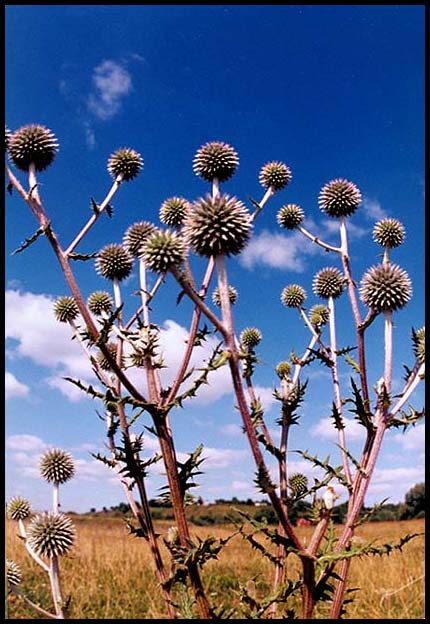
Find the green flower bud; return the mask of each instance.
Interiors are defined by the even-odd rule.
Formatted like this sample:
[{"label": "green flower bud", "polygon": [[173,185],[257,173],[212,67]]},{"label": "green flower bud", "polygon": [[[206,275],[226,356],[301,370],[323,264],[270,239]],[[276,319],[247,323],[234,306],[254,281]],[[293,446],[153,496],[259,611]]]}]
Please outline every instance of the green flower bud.
[{"label": "green flower bud", "polygon": [[[238,294],[237,290],[233,286],[229,285],[228,288],[229,299],[231,304],[234,305],[236,302],[238,298]],[[220,288],[216,287],[213,292],[212,297],[212,301],[216,306],[220,307],[221,305],[221,301],[219,289]]]},{"label": "green flower bud", "polygon": [[285,306],[290,307],[296,307],[298,308],[302,306],[306,298],[306,292],[301,286],[296,284],[292,284],[284,288],[281,293],[281,301]]},{"label": "green flower bud", "polygon": [[322,189],[319,196],[319,201],[320,209],[326,214],[331,217],[345,217],[354,213],[361,202],[361,194],[358,188],[350,181],[343,179],[335,179],[326,184]]},{"label": "green flower bud", "polygon": [[97,316],[99,316],[104,312],[110,314],[112,310],[113,306],[113,302],[112,298],[108,292],[104,291],[95,291],[88,297],[87,304],[91,312]]},{"label": "green flower bud", "polygon": [[21,520],[28,518],[31,514],[31,509],[30,504],[26,498],[18,496],[11,499],[7,505],[7,514],[9,518],[16,521]]},{"label": "green flower bud", "polygon": [[345,281],[341,272],[336,267],[327,267],[320,270],[315,276],[313,282],[313,290],[316,295],[324,299],[328,299],[332,296],[333,300],[341,295],[345,286]]},{"label": "green flower bud", "polygon": [[412,287],[410,279],[407,273],[397,265],[393,264],[380,264],[369,269],[364,275],[361,281],[360,292],[360,297],[364,304],[377,313],[388,311],[394,311],[405,306],[412,297]]},{"label": "green flower bud", "polygon": [[185,253],[185,247],[182,239],[175,233],[168,230],[163,231],[159,230],[146,239],[140,250],[140,256],[145,262],[150,269],[156,273],[165,273],[173,267],[180,265],[183,261]]},{"label": "green flower bud", "polygon": [[131,274],[133,265],[133,258],[126,248],[118,244],[113,243],[106,246],[99,251],[95,264],[97,272],[103,277],[112,281],[115,279],[121,281],[126,278]]},{"label": "green flower bud", "polygon": [[289,362],[285,361],[280,361],[276,367],[276,372],[278,376],[281,380],[287,378],[289,375],[291,371],[291,365]]},{"label": "green flower bud", "polygon": [[72,456],[67,452],[60,449],[52,449],[47,452],[41,457],[39,467],[42,478],[51,483],[60,484],[64,483],[73,477],[75,469]]},{"label": "green flower bud", "polygon": [[287,204],[280,209],[277,215],[277,220],[280,226],[286,229],[291,230],[295,229],[303,222],[304,218],[304,213],[303,209],[299,206],[295,204]]},{"label": "green flower bud", "polygon": [[282,189],[288,185],[292,178],[291,170],[288,166],[281,162],[277,161],[273,161],[264,165],[261,169],[259,175],[259,183],[265,188],[271,188],[276,192]]},{"label": "green flower bud", "polygon": [[70,519],[62,513],[44,513],[34,517],[28,529],[28,542],[32,549],[39,555],[49,557],[65,555],[72,547],[75,539],[75,529]]},{"label": "green flower bud", "polygon": [[133,257],[140,257],[140,249],[142,245],[147,239],[151,235],[156,232],[157,229],[154,224],[146,221],[143,221],[132,224],[127,230],[124,236],[123,243],[124,246]]},{"label": "green flower bud", "polygon": [[67,323],[76,319],[79,314],[79,310],[75,300],[72,296],[64,296],[56,300],[54,307],[54,314],[57,321]]},{"label": "green flower bud", "polygon": [[243,330],[240,335],[240,341],[243,346],[247,349],[253,349],[261,342],[262,336],[261,332],[256,328],[250,327]]},{"label": "green flower bud", "polygon": [[225,182],[234,175],[239,163],[238,153],[228,144],[221,142],[209,142],[202,146],[197,152],[193,161],[193,169],[195,174],[205,180],[211,183],[215,178],[220,182]]},{"label": "green flower bud", "polygon": [[58,151],[58,144],[55,136],[50,130],[41,125],[28,125],[18,129],[9,137],[8,146],[9,157],[12,163],[19,169],[23,171],[28,171],[33,162],[36,171],[43,171],[52,163]]},{"label": "green flower bud", "polygon": [[8,588],[15,587],[20,585],[22,581],[22,575],[21,570],[18,564],[11,560],[6,559],[6,579]]},{"label": "green flower bud", "polygon": [[375,226],[373,232],[373,237],[376,243],[386,248],[395,248],[403,243],[405,235],[405,230],[402,224],[397,219],[391,218],[387,218],[379,221]]},{"label": "green flower bud", "polygon": [[181,226],[183,222],[190,205],[188,201],[181,197],[171,197],[163,202],[160,208],[159,216],[162,223],[169,227],[175,228]]},{"label": "green flower bud", "polygon": [[134,150],[129,148],[121,148],[112,154],[108,159],[107,168],[110,175],[115,179],[119,176],[125,181],[129,181],[136,177],[139,174],[143,167],[143,160],[140,154]]}]

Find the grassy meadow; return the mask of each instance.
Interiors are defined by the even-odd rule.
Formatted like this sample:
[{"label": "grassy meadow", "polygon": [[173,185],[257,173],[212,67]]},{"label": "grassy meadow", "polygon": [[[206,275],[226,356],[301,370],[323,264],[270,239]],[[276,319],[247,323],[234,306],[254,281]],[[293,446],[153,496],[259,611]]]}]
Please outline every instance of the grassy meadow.
[{"label": "grassy meadow", "polygon": [[[71,554],[60,560],[64,597],[72,596],[69,618],[74,619],[166,619],[161,596],[147,546],[144,540],[129,535],[123,519],[95,516],[74,516],[77,533],[76,545]],[[345,619],[424,619],[424,537],[420,536],[405,545],[402,552],[396,551],[389,556],[355,559],[351,563],[350,587],[362,589],[353,593],[354,601],[348,605]],[[217,608],[223,606],[230,611],[232,618],[243,619],[238,584],[246,584],[248,591],[259,597],[271,590],[272,564],[253,550],[240,536],[235,536],[220,553],[218,561],[209,561],[203,569],[203,578],[212,605]],[[14,523],[6,522],[6,556],[19,564],[23,574],[22,590],[35,602],[51,610],[48,576],[27,556],[24,546],[16,535],[17,527]],[[377,543],[397,542],[402,535],[424,531],[424,519],[394,522],[374,522],[357,528],[357,539],[373,540]],[[8,600],[7,619],[45,619],[12,595]],[[219,526],[191,526],[193,534],[204,538],[211,535],[221,539],[231,533],[234,527],[226,525]],[[288,577],[297,578],[298,563],[294,556],[288,558]],[[305,543],[312,533],[312,526],[297,529],[301,538]],[[172,523],[158,520],[157,528],[162,535]],[[318,619],[326,619],[327,611],[321,606],[314,615]]]}]

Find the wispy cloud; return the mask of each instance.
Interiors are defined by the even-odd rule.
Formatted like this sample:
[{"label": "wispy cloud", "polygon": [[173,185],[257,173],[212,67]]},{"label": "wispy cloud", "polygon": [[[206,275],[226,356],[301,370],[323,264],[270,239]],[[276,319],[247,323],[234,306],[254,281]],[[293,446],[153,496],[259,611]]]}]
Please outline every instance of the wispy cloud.
[{"label": "wispy cloud", "polygon": [[[326,440],[336,442],[338,441],[338,431],[334,428],[332,420],[329,418],[324,418],[319,420],[317,424],[311,429],[311,435]],[[347,440],[353,442],[365,440],[365,429],[356,420],[344,418],[345,430],[345,435]]]},{"label": "wispy cloud", "polygon": [[98,65],[94,69],[92,77],[92,90],[89,95],[87,104],[90,111],[100,120],[105,121],[110,119],[120,111],[123,99],[132,91],[132,82],[131,75],[122,63],[112,60],[105,60]]},{"label": "wispy cloud", "polygon": [[382,207],[379,201],[370,198],[365,196],[363,199],[362,203],[364,210],[365,216],[370,220],[377,221],[386,217],[387,215],[385,211]]},{"label": "wispy cloud", "polygon": [[425,426],[422,424],[409,429],[404,433],[399,433],[394,436],[394,440],[402,446],[406,450],[416,451],[424,453],[425,447]]},{"label": "wispy cloud", "polygon": [[306,257],[314,254],[318,252],[315,245],[298,232],[288,235],[278,233],[274,233],[264,230],[252,239],[241,255],[239,261],[246,269],[251,269],[257,266],[266,266],[279,269],[285,269],[299,273],[304,272],[306,268]]},{"label": "wispy cloud", "polygon": [[5,396],[6,400],[16,398],[20,398],[28,396],[30,389],[27,385],[19,381],[13,374],[9,372],[5,372]]}]

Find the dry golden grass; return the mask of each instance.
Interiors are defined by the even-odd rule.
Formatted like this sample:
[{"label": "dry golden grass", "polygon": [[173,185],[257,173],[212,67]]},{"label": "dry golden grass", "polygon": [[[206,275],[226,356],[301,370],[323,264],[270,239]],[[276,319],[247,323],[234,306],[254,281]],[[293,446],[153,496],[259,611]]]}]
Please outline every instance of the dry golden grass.
[{"label": "dry golden grass", "polygon": [[[62,579],[65,595],[72,595],[70,619],[162,619],[166,617],[152,563],[145,542],[129,535],[121,519],[77,518],[76,523],[78,539],[73,554],[61,560]],[[355,559],[351,563],[350,586],[361,588],[354,594],[354,602],[349,605],[345,619],[424,619],[424,538],[420,536],[404,546],[402,552],[395,552],[389,556]],[[231,540],[220,554],[218,561],[211,561],[205,566],[203,577],[213,605],[217,607],[223,605],[234,610],[233,617],[243,618],[238,591],[239,583],[254,587],[257,595],[266,593],[271,588],[271,564],[250,548],[238,535]],[[6,523],[6,556],[20,564],[24,579],[22,587],[34,601],[48,608],[51,603],[46,575],[29,558],[16,534],[16,525]],[[372,523],[359,528],[356,537],[384,543],[397,541],[403,534],[424,532],[424,520]],[[8,619],[44,619],[12,596],[8,601]],[[232,527],[193,527],[193,533],[203,538],[210,535],[221,538],[232,532]],[[288,575],[293,578],[297,575],[297,563],[292,556],[288,561]],[[309,539],[311,528],[303,528],[298,530],[303,540]],[[320,608],[315,617],[323,620],[328,614]],[[159,529],[163,533],[169,525],[160,522]]]}]

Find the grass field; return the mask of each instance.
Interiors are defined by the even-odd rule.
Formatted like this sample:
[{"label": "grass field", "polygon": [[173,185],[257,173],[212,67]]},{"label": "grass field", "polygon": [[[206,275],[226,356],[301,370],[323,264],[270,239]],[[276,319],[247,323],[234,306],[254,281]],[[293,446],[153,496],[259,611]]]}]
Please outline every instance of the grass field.
[{"label": "grass field", "polygon": [[[129,535],[121,518],[78,517],[74,518],[77,530],[77,543],[71,554],[61,560],[62,579],[65,596],[71,595],[70,619],[162,619],[166,617],[152,563],[145,541]],[[402,552],[395,551],[390,556],[354,559],[351,565],[350,587],[359,587],[352,604],[348,605],[345,619],[424,619],[424,537],[420,536],[405,545]],[[258,595],[264,595],[271,588],[272,564],[250,548],[238,535],[221,552],[218,561],[209,561],[204,568],[203,577],[212,606],[233,609],[232,618],[244,619],[239,594],[239,584],[244,584]],[[51,604],[47,575],[26,555],[23,545],[16,535],[16,525],[8,522],[6,526],[6,556],[19,564],[23,573],[22,588],[33,601],[50,610]],[[407,533],[424,532],[424,519],[396,522],[377,522],[358,527],[357,538],[374,540],[378,543],[394,542]],[[17,597],[8,598],[8,619],[44,619],[22,603]],[[191,527],[193,535],[225,537],[232,531],[232,526]],[[296,578],[298,567],[292,556],[288,560],[288,577]],[[304,542],[310,537],[312,528],[306,527],[297,530]],[[163,534],[171,523],[158,522],[157,529]],[[320,608],[316,615],[316,619],[326,619],[327,612]]]}]

